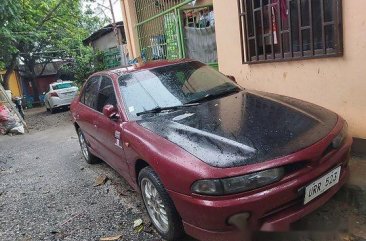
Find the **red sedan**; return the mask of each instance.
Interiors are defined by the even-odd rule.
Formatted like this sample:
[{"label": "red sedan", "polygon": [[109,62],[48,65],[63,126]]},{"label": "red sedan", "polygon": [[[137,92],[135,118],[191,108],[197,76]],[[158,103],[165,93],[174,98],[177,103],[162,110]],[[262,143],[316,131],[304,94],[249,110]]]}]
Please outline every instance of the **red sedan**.
[{"label": "red sedan", "polygon": [[87,81],[79,97],[74,100],[71,106],[74,124],[78,134],[83,155],[89,164],[102,159],[122,175],[136,190],[140,191],[147,211],[156,230],[167,240],[175,240],[185,233],[201,240],[241,240],[246,230],[282,231],[290,228],[290,224],[321,206],[335,194],[345,182],[349,172],[348,165],[349,153],[352,140],[347,134],[347,124],[340,116],[322,107],[289,97],[245,89],[237,85],[234,81],[200,62],[189,60],[182,60],[174,62],[164,61],[153,62],[140,66],[103,71],[92,75]]}]

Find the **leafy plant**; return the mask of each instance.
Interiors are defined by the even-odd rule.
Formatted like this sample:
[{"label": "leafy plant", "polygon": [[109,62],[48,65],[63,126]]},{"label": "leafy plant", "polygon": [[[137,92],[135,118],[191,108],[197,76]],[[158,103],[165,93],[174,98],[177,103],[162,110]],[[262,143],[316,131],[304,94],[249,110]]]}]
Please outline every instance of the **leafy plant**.
[{"label": "leafy plant", "polygon": [[[56,60],[64,60],[71,61],[75,77],[80,81],[83,79],[82,72],[92,72],[100,66],[94,60],[96,57],[90,48],[82,45],[82,40],[106,23],[106,19],[101,19],[94,15],[89,6],[83,12],[82,0],[2,0],[0,8],[0,67],[6,68],[6,73],[4,77],[5,87],[7,86],[8,75],[21,63],[24,67],[19,70],[30,78],[33,88],[35,102],[39,97],[38,86],[35,80],[37,76],[42,74],[47,64]],[[40,73],[36,73],[35,68],[38,65],[42,65],[43,69]]]}]

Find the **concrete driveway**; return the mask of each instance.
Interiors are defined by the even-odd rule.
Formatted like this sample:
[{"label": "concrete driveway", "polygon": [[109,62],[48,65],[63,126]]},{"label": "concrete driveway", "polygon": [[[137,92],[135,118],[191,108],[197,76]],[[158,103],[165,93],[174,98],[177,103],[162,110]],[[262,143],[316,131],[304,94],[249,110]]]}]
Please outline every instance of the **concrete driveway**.
[{"label": "concrete driveway", "polygon": [[[151,227],[145,212],[139,195],[133,191],[123,179],[106,164],[88,165],[82,158],[76,134],[70,121],[69,112],[61,112],[53,115],[46,113],[44,109],[34,109],[26,112],[28,124],[32,128],[30,133],[22,136],[0,136],[0,240],[98,240],[102,237],[121,235],[121,240],[161,240]],[[280,234],[257,233],[253,240],[366,240],[366,228],[364,204],[357,199],[363,194],[362,177],[359,181],[354,178],[351,183],[338,194],[325,206],[313,214],[294,225],[295,232]],[[366,162],[361,159],[355,159],[352,163],[360,173],[356,176],[363,176],[366,172],[359,171],[361,165],[366,171]],[[144,220],[144,230],[138,233],[133,227],[133,221],[140,218]],[[109,177],[105,184],[95,186],[96,179],[101,176]],[[194,240],[188,237],[184,241]]]}]

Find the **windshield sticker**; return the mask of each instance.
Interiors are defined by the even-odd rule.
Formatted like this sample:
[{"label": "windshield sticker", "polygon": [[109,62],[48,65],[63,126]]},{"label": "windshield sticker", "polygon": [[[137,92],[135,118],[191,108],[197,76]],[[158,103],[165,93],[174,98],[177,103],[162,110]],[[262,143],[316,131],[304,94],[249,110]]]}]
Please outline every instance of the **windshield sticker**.
[{"label": "windshield sticker", "polygon": [[134,106],[131,106],[128,108],[130,113],[135,111]]}]

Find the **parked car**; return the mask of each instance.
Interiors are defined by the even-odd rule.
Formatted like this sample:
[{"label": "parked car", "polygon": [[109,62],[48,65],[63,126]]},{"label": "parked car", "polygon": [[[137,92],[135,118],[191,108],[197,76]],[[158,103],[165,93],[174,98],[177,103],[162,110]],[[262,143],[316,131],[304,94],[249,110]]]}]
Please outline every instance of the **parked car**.
[{"label": "parked car", "polygon": [[106,162],[126,179],[130,185],[140,192],[147,211],[156,230],[167,240],[175,240],[185,232],[199,240],[240,240],[244,230],[280,231],[289,229],[291,224],[321,206],[340,189],[349,174],[348,161],[352,139],[347,135],[347,124],[340,116],[326,109],[313,104],[289,97],[241,88],[234,80],[199,62],[188,60],[174,61],[158,61],[139,66],[104,71],[92,75],[87,81],[81,93],[70,106],[75,127],[78,134],[82,153],[88,163],[94,163],[100,159]]},{"label": "parked car", "polygon": [[47,111],[54,113],[57,108],[66,107],[70,106],[71,103],[78,91],[78,87],[74,85],[75,84],[71,81],[63,81],[59,80],[61,81],[55,82],[50,84],[45,96],[44,100]]}]

